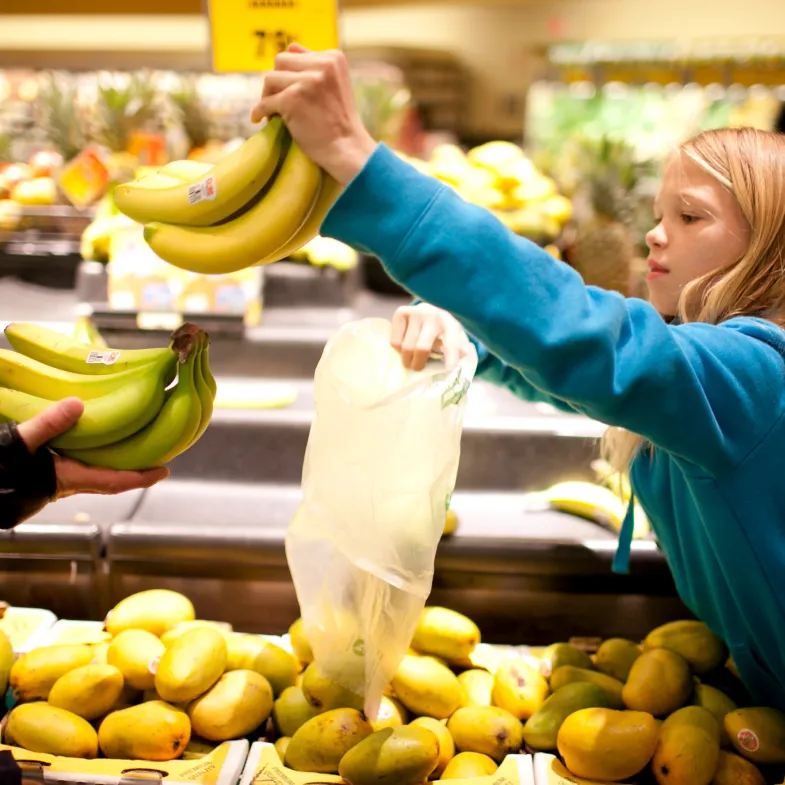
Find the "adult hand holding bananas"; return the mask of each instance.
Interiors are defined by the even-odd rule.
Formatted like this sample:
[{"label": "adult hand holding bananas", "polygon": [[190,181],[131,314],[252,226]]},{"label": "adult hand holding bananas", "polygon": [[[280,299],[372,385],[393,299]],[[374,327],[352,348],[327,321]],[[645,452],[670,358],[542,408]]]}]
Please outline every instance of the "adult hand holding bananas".
[{"label": "adult hand holding bananas", "polygon": [[[212,415],[216,384],[209,367],[208,335],[195,325],[186,323],[173,333],[168,347],[130,350],[119,350],[81,343],[38,325],[14,323],[7,326],[4,334],[15,351],[0,350],[0,419],[15,435],[23,458],[33,448],[37,459],[52,478],[47,498],[78,493],[115,493],[152,484],[168,475],[164,465],[193,445],[206,430]],[[58,454],[54,464],[48,450],[37,449],[46,444]],[[52,465],[57,469],[56,484]]]},{"label": "adult hand holding bananas", "polygon": [[[92,467],[62,456],[53,455],[56,484],[54,499],[79,493],[102,494],[116,494],[131,490],[150,487],[169,475],[168,469],[161,467],[145,471],[116,471],[111,469]],[[84,411],[84,404],[77,398],[66,398],[53,404],[32,419],[18,425],[19,434],[32,455],[55,438],[65,433],[75,426]]]},{"label": "adult hand holding bananas", "polygon": [[448,312],[425,303],[412,306],[403,306],[396,311],[392,320],[391,345],[401,353],[403,365],[416,371],[422,370],[433,352],[441,349],[447,368],[453,368],[465,356],[471,353],[473,347],[461,324]]},{"label": "adult hand holding bananas", "polygon": [[343,53],[338,51],[312,52],[297,44],[291,44],[287,52],[277,55],[274,70],[265,76],[262,96],[252,112],[252,122],[258,122],[265,117],[280,115],[293,138],[309,158],[320,166],[340,184],[345,186],[363,167],[377,145],[363,125],[354,100],[348,63]]}]

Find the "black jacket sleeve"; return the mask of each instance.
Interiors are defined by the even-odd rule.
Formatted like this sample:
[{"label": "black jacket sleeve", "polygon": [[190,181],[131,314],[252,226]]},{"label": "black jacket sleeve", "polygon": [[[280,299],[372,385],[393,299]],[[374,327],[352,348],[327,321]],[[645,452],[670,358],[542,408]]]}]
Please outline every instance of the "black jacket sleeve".
[{"label": "black jacket sleeve", "polygon": [[54,498],[56,491],[56,481],[54,457],[50,450],[44,447],[31,454],[19,433],[15,422],[0,424],[0,529],[9,529],[33,515]]},{"label": "black jacket sleeve", "polygon": [[10,751],[0,751],[0,782],[4,785],[22,785],[23,783],[21,770]]}]

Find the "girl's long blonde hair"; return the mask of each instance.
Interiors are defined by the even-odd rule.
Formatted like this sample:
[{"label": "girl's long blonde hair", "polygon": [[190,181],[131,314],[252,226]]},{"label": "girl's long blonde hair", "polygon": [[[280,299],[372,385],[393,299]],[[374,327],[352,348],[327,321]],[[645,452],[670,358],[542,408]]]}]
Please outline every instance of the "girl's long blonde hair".
[{"label": "girl's long blonde hair", "polygon": [[[785,135],[746,128],[726,128],[704,132],[681,145],[677,154],[687,156],[734,194],[750,230],[750,241],[746,252],[736,262],[708,273],[685,286],[679,299],[679,317],[683,323],[694,322],[718,324],[731,318],[744,315],[761,317],[785,328]],[[609,427],[602,438],[602,456],[618,471],[626,472],[643,444],[643,437],[621,428]]]}]

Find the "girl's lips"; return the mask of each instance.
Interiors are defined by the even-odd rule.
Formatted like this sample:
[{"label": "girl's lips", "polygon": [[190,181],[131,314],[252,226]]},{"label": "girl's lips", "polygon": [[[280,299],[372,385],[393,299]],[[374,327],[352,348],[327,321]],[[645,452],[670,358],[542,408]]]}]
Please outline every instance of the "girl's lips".
[{"label": "girl's lips", "polygon": [[661,265],[654,260],[650,259],[648,261],[648,266],[650,271],[647,276],[647,279],[650,280],[659,277],[668,273],[668,269]]}]

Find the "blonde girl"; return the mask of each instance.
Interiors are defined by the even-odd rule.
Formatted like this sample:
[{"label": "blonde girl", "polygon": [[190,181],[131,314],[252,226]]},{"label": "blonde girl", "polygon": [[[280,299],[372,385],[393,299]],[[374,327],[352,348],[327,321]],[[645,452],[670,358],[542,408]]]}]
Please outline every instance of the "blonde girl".
[{"label": "blonde girl", "polygon": [[[785,710],[785,485],[782,460],[785,436],[785,137],[749,129],[710,131],[684,144],[668,163],[655,204],[655,226],[648,235],[650,303],[585,286],[577,273],[529,242],[510,233],[489,212],[464,203],[452,190],[421,174],[372,140],[357,117],[345,58],[338,52],[312,53],[295,46],[280,56],[252,116],[280,115],[307,154],[346,187],[324,223],[322,233],[377,255],[394,278],[428,304],[404,308],[395,315],[392,340],[408,366],[419,367],[438,342],[451,362],[473,341],[479,353],[479,374],[529,400],[546,401],[565,410],[581,413],[612,426],[604,445],[618,467],[629,468],[633,491],[647,514],[685,604],[726,642],[753,699]],[[621,535],[614,569],[626,571],[633,526],[629,515]]]}]

